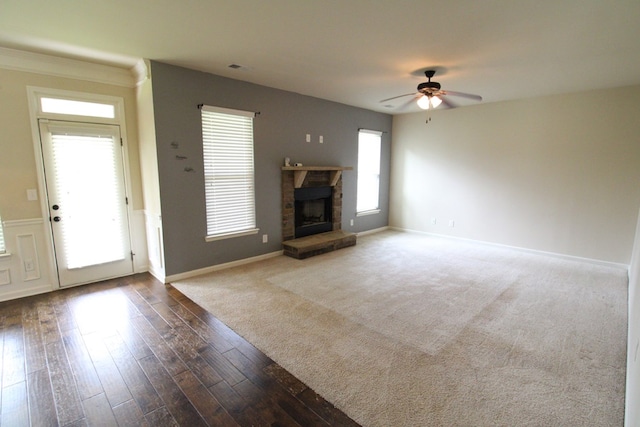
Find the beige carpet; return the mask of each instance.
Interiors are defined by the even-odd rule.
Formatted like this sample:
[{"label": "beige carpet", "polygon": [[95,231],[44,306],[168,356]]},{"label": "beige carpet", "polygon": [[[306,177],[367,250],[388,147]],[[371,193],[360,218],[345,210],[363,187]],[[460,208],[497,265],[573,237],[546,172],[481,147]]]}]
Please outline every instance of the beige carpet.
[{"label": "beige carpet", "polygon": [[627,279],[626,270],[410,233],[387,231],[359,238],[357,246],[301,261],[283,256],[174,283],[176,288],[205,308],[363,426],[621,426],[623,422],[626,351]]}]

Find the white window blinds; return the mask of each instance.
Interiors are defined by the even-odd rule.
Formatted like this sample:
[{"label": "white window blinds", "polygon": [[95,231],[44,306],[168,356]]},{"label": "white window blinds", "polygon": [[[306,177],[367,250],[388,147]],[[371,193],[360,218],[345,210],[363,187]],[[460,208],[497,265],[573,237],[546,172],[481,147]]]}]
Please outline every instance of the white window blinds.
[{"label": "white window blinds", "polygon": [[[52,176],[56,190],[56,200],[66,218],[58,224],[66,258],[67,268],[72,269],[111,262],[124,259],[129,255],[126,251],[123,218],[122,204],[125,199],[124,183],[118,180],[118,171],[119,163],[117,157],[121,155],[119,138],[112,135],[101,135],[96,131],[92,133],[63,128],[56,130],[55,126],[51,125],[51,159],[54,169]],[[101,245],[92,245],[97,240]]]},{"label": "white window blinds", "polygon": [[358,145],[357,195],[357,213],[377,211],[379,208],[379,192],[380,170],[381,148],[381,132],[361,129],[359,132]]},{"label": "white window blinds", "polygon": [[4,242],[3,226],[1,216],[0,218],[0,254],[2,254],[6,252],[5,241]]},{"label": "white window blinds", "polygon": [[208,106],[201,106],[203,145],[207,235],[208,238],[217,238],[252,232],[256,232],[254,173],[253,126],[254,113]]}]

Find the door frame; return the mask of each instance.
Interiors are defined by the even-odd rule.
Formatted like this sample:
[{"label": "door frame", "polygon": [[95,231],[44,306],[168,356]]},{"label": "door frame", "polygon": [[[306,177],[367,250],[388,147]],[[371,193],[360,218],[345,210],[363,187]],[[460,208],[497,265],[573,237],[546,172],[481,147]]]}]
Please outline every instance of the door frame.
[{"label": "door frame", "polygon": [[[39,119],[46,119],[79,122],[116,125],[120,127],[120,135],[122,139],[122,147],[125,189],[129,202],[126,207],[128,220],[128,235],[133,251],[135,252],[132,226],[133,206],[131,199],[131,185],[127,138],[128,134],[125,121],[124,99],[120,97],[83,92],[63,90],[32,86],[27,86],[28,102],[37,179],[40,208],[46,240],[45,247],[47,258],[47,265],[53,282],[52,289],[61,289],[58,273],[53,240],[53,231],[50,216],[45,178],[42,147],[40,138]],[[114,119],[88,116],[48,113],[42,112],[40,100],[43,97],[53,97],[80,101],[101,103],[114,105]],[[82,285],[82,284],[63,287],[65,288]],[[133,263],[133,272],[135,273],[135,263]]]}]

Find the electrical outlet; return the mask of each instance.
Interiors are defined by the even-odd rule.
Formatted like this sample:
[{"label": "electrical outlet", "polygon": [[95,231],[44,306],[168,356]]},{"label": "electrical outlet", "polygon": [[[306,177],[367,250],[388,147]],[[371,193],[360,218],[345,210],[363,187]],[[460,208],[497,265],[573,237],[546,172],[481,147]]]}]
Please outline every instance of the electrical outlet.
[{"label": "electrical outlet", "polygon": [[322,144],[323,142],[323,137],[321,134],[319,137],[319,143]]},{"label": "electrical outlet", "polygon": [[350,222],[350,226],[354,226],[354,219],[351,219]]},{"label": "electrical outlet", "polygon": [[268,236],[267,234],[263,234],[262,237],[262,241],[263,243],[267,243],[268,241]]},{"label": "electrical outlet", "polygon": [[434,217],[432,217],[430,221],[431,223],[431,225],[436,225],[437,223],[437,219]]},{"label": "electrical outlet", "polygon": [[449,220],[449,227],[452,227],[452,229],[455,225],[455,221],[453,220]]},{"label": "electrical outlet", "polygon": [[310,134],[306,134],[306,142],[311,142],[311,136]]},{"label": "electrical outlet", "polygon": [[29,272],[34,271],[35,267],[32,259],[26,259],[24,262],[24,267],[26,272]]}]

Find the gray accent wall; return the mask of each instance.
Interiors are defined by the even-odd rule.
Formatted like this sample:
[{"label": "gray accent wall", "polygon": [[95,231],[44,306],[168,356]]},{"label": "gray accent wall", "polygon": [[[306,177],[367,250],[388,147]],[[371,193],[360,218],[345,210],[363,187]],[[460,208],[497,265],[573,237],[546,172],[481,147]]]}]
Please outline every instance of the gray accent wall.
[{"label": "gray accent wall", "polygon": [[[157,62],[151,61],[153,104],[157,150],[165,268],[166,276],[183,273],[281,250],[281,170],[285,156],[309,166],[353,166],[355,170],[343,172],[343,203],[342,226],[344,230],[358,232],[388,226],[390,163],[392,116],[298,94]],[[260,230],[258,234],[210,242],[205,241],[206,231],[201,122],[199,104],[259,112],[254,122],[257,226]],[[383,131],[380,205],[381,214],[356,217],[356,189],[358,128]],[[268,234],[268,243],[262,243],[263,234]],[[311,142],[305,142],[306,133],[311,135]],[[318,142],[322,134],[323,144]]]}]

